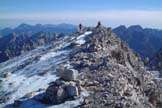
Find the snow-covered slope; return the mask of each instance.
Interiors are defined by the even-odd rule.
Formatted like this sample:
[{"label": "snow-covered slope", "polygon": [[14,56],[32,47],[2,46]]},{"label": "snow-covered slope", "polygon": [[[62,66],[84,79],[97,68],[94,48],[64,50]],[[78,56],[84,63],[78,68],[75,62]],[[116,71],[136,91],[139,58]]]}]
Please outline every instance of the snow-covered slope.
[{"label": "snow-covered slope", "polygon": [[[3,106],[9,107],[15,100],[22,99],[28,99],[28,100],[23,101],[25,102],[20,106],[23,108],[41,108],[48,107],[33,100],[29,100],[30,97],[31,98],[40,94],[45,90],[50,82],[54,81],[58,78],[56,75],[56,67],[61,63],[67,62],[68,55],[74,50],[71,48],[66,48],[69,46],[73,43],[82,44],[84,44],[84,38],[92,33],[91,31],[88,31],[76,37],[78,35],[68,36],[62,37],[56,41],[54,45],[49,45],[43,46],[31,51],[24,54],[20,56],[0,64],[1,81],[0,96],[0,100],[1,102],[0,107],[5,107]],[[61,108],[66,107],[71,107],[79,104],[79,100],[66,102],[60,105],[52,106],[47,106],[50,108],[56,108],[60,107]]]}]

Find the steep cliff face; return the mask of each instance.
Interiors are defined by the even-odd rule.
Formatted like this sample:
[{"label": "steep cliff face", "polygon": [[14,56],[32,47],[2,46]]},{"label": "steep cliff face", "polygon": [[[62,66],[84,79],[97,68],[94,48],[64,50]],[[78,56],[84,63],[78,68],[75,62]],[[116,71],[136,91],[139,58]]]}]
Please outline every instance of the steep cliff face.
[{"label": "steep cliff face", "polygon": [[[136,54],[123,42],[112,32],[111,28],[107,28],[100,25],[96,26],[98,27],[88,28],[83,28],[78,32],[74,33],[69,36],[62,37],[55,41],[53,45],[46,46],[36,49],[18,57],[10,60],[1,64],[0,64],[2,76],[2,85],[0,93],[0,99],[3,106],[11,107],[18,104],[20,108],[33,108],[37,107],[38,108],[47,107],[51,108],[67,106],[65,107],[105,108],[155,108],[153,107],[160,108],[161,106],[161,94],[159,84],[157,80],[146,70],[139,56]],[[54,85],[55,84],[58,85],[58,80],[54,81],[60,77],[55,75],[61,71],[57,71],[62,67],[70,68],[71,70],[65,69],[64,75],[64,79],[69,79],[65,77],[66,77],[65,73],[71,72],[72,75],[73,71],[74,70],[78,72],[78,80],[82,88],[88,92],[88,95],[84,97],[80,100],[62,103],[61,105],[47,105],[36,99],[37,95],[38,95],[44,92],[50,100],[51,102],[56,103],[52,99],[57,96],[53,96],[51,88],[54,87],[55,91],[58,97],[62,96],[61,91],[64,91],[63,87],[59,89],[55,85],[48,87],[49,83],[55,81]],[[13,102],[16,100],[22,100],[23,101],[19,101]],[[48,99],[43,100],[47,103]],[[67,77],[71,77],[69,73]],[[60,97],[58,100],[60,104]],[[65,83],[62,79],[61,82]],[[17,77],[20,80],[16,80]],[[82,96],[81,93],[79,98]],[[67,83],[72,83],[71,82],[66,82]],[[72,92],[70,88],[70,93]],[[70,102],[74,102],[73,104]]]}]

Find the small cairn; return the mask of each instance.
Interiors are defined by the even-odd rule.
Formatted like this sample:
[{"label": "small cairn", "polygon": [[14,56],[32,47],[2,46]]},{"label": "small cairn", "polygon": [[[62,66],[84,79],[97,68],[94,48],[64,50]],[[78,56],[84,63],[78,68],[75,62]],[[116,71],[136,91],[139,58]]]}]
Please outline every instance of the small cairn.
[{"label": "small cairn", "polygon": [[81,88],[79,80],[77,80],[78,75],[78,71],[68,67],[60,66],[57,70],[58,73],[60,78],[50,84],[45,93],[45,99],[47,103],[48,101],[48,104],[60,104],[68,100],[72,100],[76,99],[79,95],[81,91]]}]

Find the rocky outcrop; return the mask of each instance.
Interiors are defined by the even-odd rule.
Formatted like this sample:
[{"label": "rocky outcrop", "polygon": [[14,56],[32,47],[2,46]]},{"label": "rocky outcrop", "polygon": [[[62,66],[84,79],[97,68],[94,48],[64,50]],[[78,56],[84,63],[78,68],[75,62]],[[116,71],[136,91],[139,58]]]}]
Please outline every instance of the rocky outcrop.
[{"label": "rocky outcrop", "polygon": [[60,78],[61,79],[57,79],[54,83],[53,81],[47,89],[45,93],[45,97],[44,98],[45,102],[47,102],[49,104],[59,104],[64,102],[68,100],[73,100],[75,99],[80,95],[81,91],[81,86],[78,80],[77,79],[78,74],[77,70],[72,69],[68,69],[67,67],[60,66],[58,70],[58,71]]},{"label": "rocky outcrop", "polygon": [[148,72],[146,70],[143,63],[138,55],[135,53],[122,41],[112,32],[110,28],[106,28],[101,26],[94,28],[88,28],[89,31],[92,31],[92,34],[91,34],[85,38],[86,43],[77,47],[75,51],[70,57],[70,63],[74,68],[74,69],[78,70],[80,74],[79,78],[83,83],[83,87],[91,93],[85,100],[82,107],[86,107],[87,108],[91,107],[104,108],[140,108],[155,108],[153,107],[160,108],[161,106],[160,93],[159,87],[153,76]]},{"label": "rocky outcrop", "polygon": [[57,71],[61,79],[62,78],[64,80],[69,81],[73,81],[77,80],[78,75],[78,71],[73,69],[73,68],[68,67],[60,66],[58,70],[57,68]]}]

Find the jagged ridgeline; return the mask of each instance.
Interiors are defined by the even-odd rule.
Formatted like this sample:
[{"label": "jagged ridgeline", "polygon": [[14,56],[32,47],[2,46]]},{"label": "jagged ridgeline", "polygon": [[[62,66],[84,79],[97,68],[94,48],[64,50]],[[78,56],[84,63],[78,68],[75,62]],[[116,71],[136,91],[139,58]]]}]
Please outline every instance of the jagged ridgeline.
[{"label": "jagged ridgeline", "polygon": [[156,80],[149,71],[146,71],[143,63],[138,55],[134,53],[131,49],[114,34],[110,28],[103,27],[99,21],[97,27],[84,27],[80,24],[79,31],[68,36],[61,37],[57,39],[57,42],[52,45],[43,47],[33,50],[28,53],[0,64],[0,72],[3,73],[2,80],[2,87],[6,95],[0,97],[1,99],[2,106],[26,108],[26,107],[35,108],[47,107],[51,108],[68,107],[99,108],[161,108],[161,92],[158,80]]},{"label": "jagged ridgeline", "polygon": [[83,81],[84,89],[85,87],[88,91],[92,91],[89,96],[86,100],[86,107],[97,107],[124,108],[131,107],[135,108],[146,107],[144,108],[153,107],[160,107],[160,101],[161,103],[158,85],[154,80],[154,79],[149,72],[145,70],[143,63],[139,57],[124,43],[112,32],[110,28],[100,27],[96,28],[92,28],[92,33],[86,39],[86,43],[78,49],[78,47],[72,55],[70,61],[74,68],[81,72],[80,80]]},{"label": "jagged ridgeline", "polygon": [[39,24],[35,25],[22,24],[17,27],[13,29],[9,28],[7,28],[0,30],[0,63],[3,62],[4,62],[12,58],[20,55],[24,53],[25,52],[30,51],[34,49],[43,45],[48,45],[49,43],[51,44],[54,40],[55,42],[57,38],[68,34],[72,32],[76,31],[76,27],[74,25],[68,24],[64,24],[52,25],[48,24],[44,25]]}]

